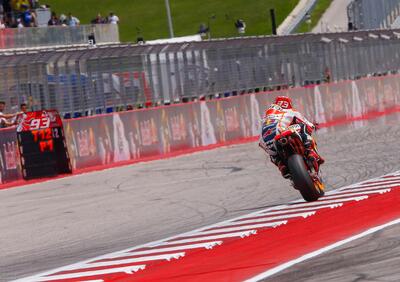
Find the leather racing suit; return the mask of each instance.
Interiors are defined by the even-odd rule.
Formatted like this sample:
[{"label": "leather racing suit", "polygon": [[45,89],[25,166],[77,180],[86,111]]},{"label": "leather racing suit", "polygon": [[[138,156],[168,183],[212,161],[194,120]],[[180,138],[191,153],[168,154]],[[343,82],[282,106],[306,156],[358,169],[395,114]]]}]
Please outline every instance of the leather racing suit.
[{"label": "leather racing suit", "polygon": [[319,155],[316,148],[316,143],[311,135],[315,128],[314,124],[309,121],[299,112],[294,109],[285,109],[276,104],[272,104],[267,110],[262,122],[262,132],[260,138],[259,144],[269,155],[271,160],[280,170],[284,178],[290,178],[290,172],[277,153],[277,150],[274,137],[288,129],[289,126],[296,124],[300,125],[301,129],[299,133],[306,149],[306,155],[314,162],[316,162],[315,167],[317,167],[325,161]]}]

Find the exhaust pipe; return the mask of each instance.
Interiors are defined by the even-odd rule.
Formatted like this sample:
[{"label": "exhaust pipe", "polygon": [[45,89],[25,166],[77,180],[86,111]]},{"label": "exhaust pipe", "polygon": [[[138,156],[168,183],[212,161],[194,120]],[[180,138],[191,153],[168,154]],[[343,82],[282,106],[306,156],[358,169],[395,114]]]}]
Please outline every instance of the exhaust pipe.
[{"label": "exhaust pipe", "polygon": [[284,146],[285,145],[288,143],[288,139],[286,137],[282,137],[284,138],[279,139],[279,143]]}]

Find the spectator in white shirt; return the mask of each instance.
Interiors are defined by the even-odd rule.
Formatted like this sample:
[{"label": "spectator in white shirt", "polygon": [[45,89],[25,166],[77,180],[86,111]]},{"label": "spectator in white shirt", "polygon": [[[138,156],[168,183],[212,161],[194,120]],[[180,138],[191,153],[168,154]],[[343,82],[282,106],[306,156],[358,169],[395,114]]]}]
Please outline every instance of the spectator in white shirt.
[{"label": "spectator in white shirt", "polygon": [[63,26],[67,26],[68,24],[67,20],[67,16],[65,14],[61,14],[59,20],[59,24]]},{"label": "spectator in white shirt", "polygon": [[17,28],[24,28],[24,26],[20,17],[19,19],[18,17],[17,22]]},{"label": "spectator in white shirt", "polygon": [[15,119],[17,115],[18,114],[6,114],[4,113],[6,105],[7,104],[3,101],[0,101],[0,128],[3,128],[14,125],[14,121],[8,121],[11,119]]},{"label": "spectator in white shirt", "polygon": [[15,114],[14,113],[14,117],[11,121],[11,125],[18,125],[24,117],[24,114],[28,112],[28,107],[26,103],[22,103],[20,106],[20,111]]},{"label": "spectator in white shirt", "polygon": [[118,24],[119,22],[119,17],[112,12],[111,11],[108,18],[108,22],[112,24]]}]

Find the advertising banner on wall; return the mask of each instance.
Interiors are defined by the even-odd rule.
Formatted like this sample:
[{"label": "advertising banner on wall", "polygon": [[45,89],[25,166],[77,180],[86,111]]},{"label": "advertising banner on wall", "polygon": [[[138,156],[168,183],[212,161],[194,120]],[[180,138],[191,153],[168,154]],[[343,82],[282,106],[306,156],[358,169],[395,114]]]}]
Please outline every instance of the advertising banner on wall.
[{"label": "advertising banner on wall", "polygon": [[[138,161],[179,152],[192,151],[197,148],[213,145],[221,145],[234,141],[258,136],[264,111],[278,95],[286,95],[292,98],[294,106],[312,122],[317,122],[328,130],[334,130],[334,125],[352,121],[352,126],[359,127],[364,126],[363,118],[378,114],[382,115],[395,111],[400,111],[400,76],[386,76],[307,87],[268,92],[250,94],[220,99],[131,111],[64,121],[64,125],[67,143],[73,169],[78,170],[95,166],[106,167],[117,163]],[[20,179],[18,155],[16,151],[15,130],[0,130],[0,140],[1,156],[0,161],[2,183]]]},{"label": "advertising banner on wall", "polygon": [[15,128],[10,128],[8,129],[1,129],[0,132],[0,183],[5,183],[14,181],[22,179],[22,175],[21,171],[20,160],[17,141],[17,137]]}]

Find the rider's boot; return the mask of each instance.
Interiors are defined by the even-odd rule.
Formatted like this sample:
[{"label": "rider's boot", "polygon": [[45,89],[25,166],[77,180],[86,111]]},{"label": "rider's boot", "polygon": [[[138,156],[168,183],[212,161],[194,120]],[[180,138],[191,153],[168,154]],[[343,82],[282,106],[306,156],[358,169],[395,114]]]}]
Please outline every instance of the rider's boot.
[{"label": "rider's boot", "polygon": [[277,166],[281,173],[283,178],[288,179],[292,178],[291,177],[288,167],[281,162],[278,162]]},{"label": "rider's boot", "polygon": [[310,160],[314,163],[315,161],[314,167],[317,168],[325,162],[324,158],[321,157],[318,152],[316,144],[314,140],[312,140],[310,141],[305,143],[306,150],[306,154]]},{"label": "rider's boot", "polygon": [[318,153],[317,146],[314,140],[313,144],[313,148],[312,150],[315,154],[316,155],[318,164],[321,165],[325,162],[325,159]]},{"label": "rider's boot", "polygon": [[277,166],[281,173],[283,178],[288,179],[292,178],[291,177],[288,167],[286,166],[278,156],[270,156],[271,162],[275,164]]}]

